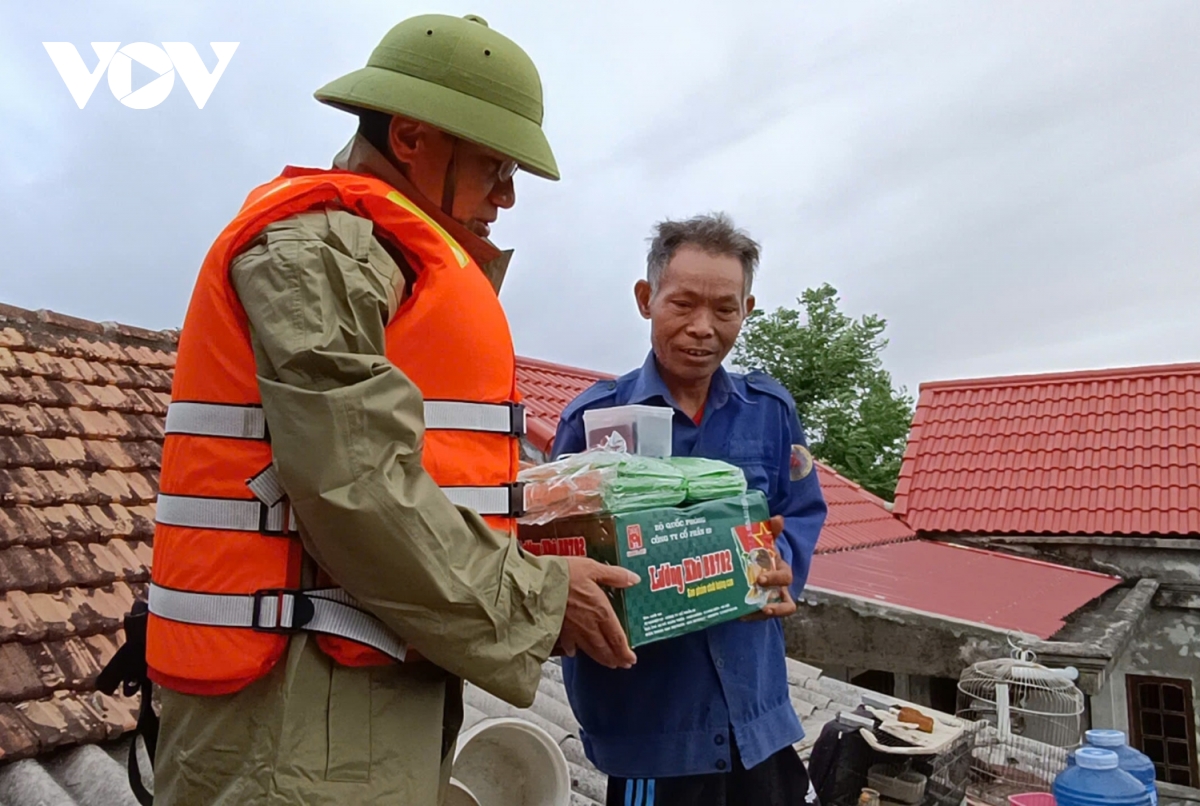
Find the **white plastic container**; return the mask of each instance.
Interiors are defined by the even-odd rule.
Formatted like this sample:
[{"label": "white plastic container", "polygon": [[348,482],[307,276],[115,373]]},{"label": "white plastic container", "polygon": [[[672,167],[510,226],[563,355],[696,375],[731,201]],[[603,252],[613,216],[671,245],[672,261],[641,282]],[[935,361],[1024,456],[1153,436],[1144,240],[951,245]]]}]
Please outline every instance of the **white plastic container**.
[{"label": "white plastic container", "polygon": [[478,800],[468,787],[467,787],[455,778],[451,777],[448,790],[445,798],[443,806],[481,806]]},{"label": "white plastic container", "polygon": [[600,445],[615,432],[625,441],[628,452],[641,455],[663,458],[671,456],[672,446],[672,423],[675,413],[673,408],[641,405],[628,405],[611,408],[584,411],[584,424],[588,448],[592,448]]},{"label": "white plastic container", "polygon": [[517,718],[501,717],[482,720],[460,734],[451,778],[463,792],[455,792],[457,797],[470,796],[481,806],[568,806],[571,798],[571,784],[569,767],[562,751],[546,731],[530,722]]}]

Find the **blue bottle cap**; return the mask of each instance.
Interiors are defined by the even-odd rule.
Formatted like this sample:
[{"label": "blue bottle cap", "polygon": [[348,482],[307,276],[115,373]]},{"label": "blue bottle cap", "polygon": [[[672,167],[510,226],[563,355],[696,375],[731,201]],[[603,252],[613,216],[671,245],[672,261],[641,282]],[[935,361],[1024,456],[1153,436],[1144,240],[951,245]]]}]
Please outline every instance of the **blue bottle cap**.
[{"label": "blue bottle cap", "polygon": [[1085,735],[1087,743],[1095,747],[1109,748],[1110,747],[1123,747],[1126,743],[1126,736],[1124,732],[1118,730],[1102,729],[1094,729],[1086,731]]},{"label": "blue bottle cap", "polygon": [[1098,770],[1118,769],[1119,761],[1117,754],[1110,750],[1094,747],[1083,747],[1076,751],[1075,758],[1077,766],[1083,769]]}]

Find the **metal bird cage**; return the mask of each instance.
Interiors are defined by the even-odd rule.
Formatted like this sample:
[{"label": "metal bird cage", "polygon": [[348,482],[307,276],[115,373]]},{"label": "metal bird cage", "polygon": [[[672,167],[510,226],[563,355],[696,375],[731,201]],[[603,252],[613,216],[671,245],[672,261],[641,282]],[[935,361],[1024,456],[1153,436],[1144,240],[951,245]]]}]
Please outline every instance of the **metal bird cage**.
[{"label": "metal bird cage", "polygon": [[1055,776],[1066,767],[1068,753],[1081,744],[1084,695],[1072,682],[1073,670],[1053,670],[1035,663],[1028,652],[1021,657],[980,662],[964,671],[958,685],[957,715],[963,719],[978,722],[971,757],[971,795],[986,803],[1005,806],[1009,795],[1038,791],[1049,792]]}]

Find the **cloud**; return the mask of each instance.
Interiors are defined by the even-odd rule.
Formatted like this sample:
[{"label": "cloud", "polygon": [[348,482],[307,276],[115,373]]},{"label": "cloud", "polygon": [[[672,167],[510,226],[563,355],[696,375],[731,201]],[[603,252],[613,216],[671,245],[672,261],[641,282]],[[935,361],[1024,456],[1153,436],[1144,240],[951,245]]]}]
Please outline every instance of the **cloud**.
[{"label": "cloud", "polygon": [[[887,364],[907,386],[935,378],[1187,360],[1200,340],[1194,301],[1200,291],[1200,154],[1195,99],[1200,88],[1200,6],[1190,2],[1058,4],[739,3],[695,2],[580,4],[489,1],[475,9],[528,50],[541,68],[547,101],[546,126],[565,176],[560,184],[519,177],[517,208],[501,217],[496,240],[518,250],[503,296],[521,353],[616,372],[640,363],[648,344],[629,289],[644,269],[645,239],[656,219],[724,208],[764,244],[759,305],[789,305],[804,288],[832,281],[850,313],[879,312],[890,321]],[[0,276],[3,302],[155,327],[178,325],[206,247],[251,189],[287,164],[325,165],[351,132],[350,119],[311,100],[316,86],[359,65],[400,13],[391,3],[289,4],[286,15],[268,6],[218,1],[196,7],[127,2],[112,5],[14,7],[0,41],[0,68],[12,78],[0,90],[0,233],[7,248]],[[103,81],[85,111],[77,110],[40,44],[45,40],[87,41],[192,41],[211,69],[210,40],[242,43],[203,111],[179,85],[157,109],[134,112],[115,102]],[[430,10],[464,11],[437,1]]]}]

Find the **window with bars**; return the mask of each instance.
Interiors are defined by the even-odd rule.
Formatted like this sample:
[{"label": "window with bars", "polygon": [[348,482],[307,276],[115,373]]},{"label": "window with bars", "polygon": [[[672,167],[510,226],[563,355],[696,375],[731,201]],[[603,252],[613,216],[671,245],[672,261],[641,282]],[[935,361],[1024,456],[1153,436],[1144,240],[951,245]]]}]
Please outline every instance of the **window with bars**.
[{"label": "window with bars", "polygon": [[1197,771],[1197,754],[1196,733],[1191,681],[1184,679],[1128,675],[1126,679],[1131,745],[1144,753],[1154,762],[1158,780],[1191,787],[1200,787],[1200,776]]}]

